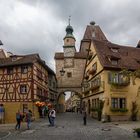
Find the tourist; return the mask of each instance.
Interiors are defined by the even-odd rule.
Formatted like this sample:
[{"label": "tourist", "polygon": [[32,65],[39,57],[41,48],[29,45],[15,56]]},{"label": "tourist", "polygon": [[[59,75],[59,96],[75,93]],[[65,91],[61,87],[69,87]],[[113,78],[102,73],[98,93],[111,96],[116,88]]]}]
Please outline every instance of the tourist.
[{"label": "tourist", "polygon": [[30,110],[29,109],[26,113],[26,119],[27,125],[27,129],[30,129],[31,121],[32,115],[32,111]]},{"label": "tourist", "polygon": [[54,126],[55,122],[56,114],[56,112],[54,108],[50,111],[49,115],[50,119],[50,126]]},{"label": "tourist", "polygon": [[87,121],[87,114],[85,110],[83,112],[83,121],[84,123],[82,124],[86,125]]},{"label": "tourist", "polygon": [[21,125],[22,117],[22,116],[19,110],[18,111],[16,114],[16,119],[17,123],[15,127],[16,131],[18,129],[19,130]]}]

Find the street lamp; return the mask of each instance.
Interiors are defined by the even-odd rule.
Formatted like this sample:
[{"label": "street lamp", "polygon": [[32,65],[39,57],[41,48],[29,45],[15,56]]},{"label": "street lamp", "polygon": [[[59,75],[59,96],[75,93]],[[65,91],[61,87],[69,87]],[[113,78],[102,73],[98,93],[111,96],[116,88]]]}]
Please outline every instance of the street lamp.
[{"label": "street lamp", "polygon": [[63,66],[62,69],[60,71],[61,76],[64,76],[65,72]]}]

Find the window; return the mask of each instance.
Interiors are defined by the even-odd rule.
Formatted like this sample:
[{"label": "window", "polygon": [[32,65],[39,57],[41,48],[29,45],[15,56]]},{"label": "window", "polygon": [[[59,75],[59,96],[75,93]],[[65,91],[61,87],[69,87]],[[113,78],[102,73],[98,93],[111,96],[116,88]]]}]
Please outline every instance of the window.
[{"label": "window", "polygon": [[17,56],[13,56],[12,59],[12,61],[16,61],[17,60]]},{"label": "window", "polygon": [[111,99],[112,103],[111,107],[114,108],[121,109],[126,108],[126,99],[124,98],[113,98]]},{"label": "window", "polygon": [[45,82],[47,85],[48,81],[48,77],[49,76],[45,75]]},{"label": "window", "polygon": [[21,66],[21,73],[24,74],[28,72],[28,66]]},{"label": "window", "polygon": [[94,63],[92,66],[93,70],[96,70],[97,68],[97,63]]},{"label": "window", "polygon": [[37,94],[38,96],[42,96],[42,89],[38,87],[37,88]]},{"label": "window", "polygon": [[8,75],[12,75],[13,73],[13,67],[12,69],[11,67],[7,69],[7,73]]},{"label": "window", "polygon": [[117,53],[118,52],[118,48],[111,48],[111,51]]},{"label": "window", "polygon": [[50,88],[52,85],[52,81],[53,80],[49,79],[49,84]]},{"label": "window", "polygon": [[65,40],[68,42],[69,42],[69,39]]},{"label": "window", "polygon": [[127,84],[125,85],[129,84],[130,80],[129,77],[126,76],[121,73],[116,73],[118,72],[114,73],[113,72],[111,73],[110,71],[109,76],[109,83],[120,84]]},{"label": "window", "polygon": [[97,108],[99,108],[99,98],[94,99],[92,101],[92,105],[94,109]]},{"label": "window", "polygon": [[23,113],[26,113],[28,110],[28,105],[27,104],[23,104]]},{"label": "window", "polygon": [[20,85],[20,93],[27,93],[27,85]]},{"label": "window", "polygon": [[42,75],[43,77],[42,73],[38,68],[37,70],[37,77],[40,79],[42,79]]},{"label": "window", "polygon": [[67,76],[68,78],[72,77],[72,73],[71,72],[67,72]]},{"label": "window", "polygon": [[114,59],[112,59],[111,62],[112,65],[117,65],[118,64],[118,60]]}]

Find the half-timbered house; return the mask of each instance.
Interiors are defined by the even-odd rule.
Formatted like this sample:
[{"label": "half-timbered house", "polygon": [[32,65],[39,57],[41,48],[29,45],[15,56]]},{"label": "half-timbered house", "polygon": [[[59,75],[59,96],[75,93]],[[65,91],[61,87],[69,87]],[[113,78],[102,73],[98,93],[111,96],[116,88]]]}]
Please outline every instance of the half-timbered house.
[{"label": "half-timbered house", "polygon": [[1,102],[4,106],[5,112],[5,117],[4,119],[6,123],[14,122],[15,120],[15,115],[18,109],[22,112],[26,112],[26,110],[30,109],[33,113],[33,114],[37,119],[39,116],[38,109],[39,108],[35,106],[35,101],[40,100],[40,101],[44,101],[48,100],[48,90],[49,92],[48,85],[48,69],[50,72],[50,69],[45,63],[39,56],[38,54],[32,54],[28,55],[11,55],[10,57],[4,58],[0,58],[0,104]]}]

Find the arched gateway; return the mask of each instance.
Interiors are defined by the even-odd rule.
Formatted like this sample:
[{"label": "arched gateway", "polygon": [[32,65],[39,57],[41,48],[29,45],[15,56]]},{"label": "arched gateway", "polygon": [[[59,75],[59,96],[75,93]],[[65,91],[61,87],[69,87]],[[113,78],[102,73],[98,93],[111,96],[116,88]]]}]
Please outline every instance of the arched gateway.
[{"label": "arched gateway", "polygon": [[[69,24],[66,28],[66,35],[63,40],[64,40],[63,52],[61,52],[55,53],[56,74],[56,75],[58,82],[58,93],[59,91],[58,98],[58,111],[63,112],[64,110],[64,98],[63,96],[65,91],[74,91],[82,100],[81,84],[83,77],[86,60],[87,51],[86,50],[89,46],[89,42],[86,40],[82,40],[81,44],[79,53],[76,51],[75,44],[76,39],[75,38],[73,35],[73,28],[70,24],[70,21]],[[82,49],[81,47],[83,47],[86,49]]]}]

